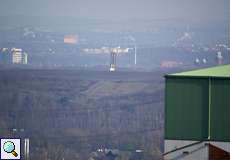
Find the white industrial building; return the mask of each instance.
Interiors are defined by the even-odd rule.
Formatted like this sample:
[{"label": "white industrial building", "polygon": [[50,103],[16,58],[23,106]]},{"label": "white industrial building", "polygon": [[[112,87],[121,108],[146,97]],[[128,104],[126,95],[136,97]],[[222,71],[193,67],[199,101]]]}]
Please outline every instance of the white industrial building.
[{"label": "white industrial building", "polygon": [[13,48],[12,50],[11,48],[12,59],[12,63],[15,64],[27,64],[28,62],[28,57],[27,53],[23,52],[22,53],[22,49]]}]

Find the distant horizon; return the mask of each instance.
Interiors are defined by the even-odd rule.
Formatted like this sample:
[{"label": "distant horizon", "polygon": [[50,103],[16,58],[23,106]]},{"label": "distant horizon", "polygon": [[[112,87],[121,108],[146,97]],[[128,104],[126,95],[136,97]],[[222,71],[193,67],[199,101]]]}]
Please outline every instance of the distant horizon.
[{"label": "distant horizon", "polygon": [[15,17],[20,18],[31,17],[46,18],[50,19],[51,18],[55,18],[53,19],[60,18],[74,19],[83,20],[95,20],[112,21],[137,21],[135,20],[142,21],[171,21],[176,20],[174,21],[189,22],[218,22],[216,21],[223,22],[230,22],[230,18],[216,19],[208,18],[204,20],[202,19],[190,19],[178,17],[159,18],[153,17],[134,17],[130,18],[124,17],[117,19],[101,17],[83,17],[85,16],[80,17],[64,15],[58,15],[56,16],[52,15],[48,16],[44,15],[28,15],[18,14],[15,14],[11,15],[0,15],[0,20],[1,18],[10,17]]}]

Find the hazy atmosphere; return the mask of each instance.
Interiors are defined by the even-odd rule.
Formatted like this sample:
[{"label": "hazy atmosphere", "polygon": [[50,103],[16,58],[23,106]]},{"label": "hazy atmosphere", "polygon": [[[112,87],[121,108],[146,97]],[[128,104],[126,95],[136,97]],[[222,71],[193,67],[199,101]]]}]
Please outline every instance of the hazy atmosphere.
[{"label": "hazy atmosphere", "polygon": [[122,19],[127,18],[134,19],[138,18],[142,19],[170,19],[195,20],[199,21],[202,20],[229,20],[230,8],[230,2],[227,0],[192,0],[194,1],[186,0],[113,0],[93,0],[95,1],[87,0],[67,0],[63,1],[59,0],[41,0],[37,1],[33,0],[1,0],[0,12],[2,16],[14,15],[29,16],[51,16],[55,17],[60,16],[69,16],[79,18],[88,18],[111,19]]},{"label": "hazy atmosphere", "polygon": [[[27,160],[151,160],[162,160],[165,152],[165,104],[166,98],[165,75],[172,73],[218,66],[230,65],[230,0],[91,0],[0,0],[0,138],[21,138],[21,158]],[[15,154],[3,153],[14,159]],[[181,152],[184,157],[191,154],[188,152]],[[200,85],[194,82],[194,90]],[[171,98],[172,104],[179,99]],[[181,105],[188,106],[197,105],[193,102],[189,105]],[[204,90],[195,95],[202,95]],[[192,100],[185,95],[185,100]],[[184,84],[179,81],[174,84]],[[171,129],[178,127],[177,123]],[[180,92],[184,93],[183,86]],[[174,150],[177,146],[172,145]],[[174,119],[178,118],[172,114]]]}]

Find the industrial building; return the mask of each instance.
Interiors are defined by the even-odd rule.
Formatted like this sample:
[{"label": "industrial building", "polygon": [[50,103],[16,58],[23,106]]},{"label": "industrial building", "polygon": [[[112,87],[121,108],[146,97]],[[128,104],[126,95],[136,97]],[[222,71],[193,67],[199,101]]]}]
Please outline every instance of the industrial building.
[{"label": "industrial building", "polygon": [[165,133],[164,160],[230,160],[230,65],[220,66],[211,68],[166,75],[165,100]]},{"label": "industrial building", "polygon": [[65,35],[64,38],[64,43],[67,44],[77,44],[78,42],[78,36],[76,35]]},{"label": "industrial building", "polygon": [[22,49],[14,48],[10,49],[6,48],[3,48],[0,53],[0,63],[7,64],[27,64],[28,62],[28,57],[27,53],[23,52]]},{"label": "industrial building", "polygon": [[28,56],[27,55],[25,52],[22,52],[22,49],[13,48],[12,50],[11,48],[12,59],[12,63],[15,64],[27,64],[28,60],[27,59]]},{"label": "industrial building", "polygon": [[115,48],[111,48],[110,51],[110,67],[109,71],[112,72],[116,71],[116,63],[117,55],[123,53],[128,53],[129,49],[130,48],[124,49],[119,48],[121,47],[117,47]]}]

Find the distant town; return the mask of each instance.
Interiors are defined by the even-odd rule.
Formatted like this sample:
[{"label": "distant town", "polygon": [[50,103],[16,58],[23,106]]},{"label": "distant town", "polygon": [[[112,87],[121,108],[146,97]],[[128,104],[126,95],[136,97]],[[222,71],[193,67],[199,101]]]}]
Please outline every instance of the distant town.
[{"label": "distant town", "polygon": [[[143,22],[144,29],[140,30],[139,26],[133,22],[124,23],[126,30],[111,25],[106,21],[99,24],[93,24],[92,26],[83,21],[87,27],[84,29],[77,26],[73,29],[63,27],[61,30],[54,27],[28,27],[0,28],[0,64],[20,64],[30,67],[52,68],[59,67],[67,67],[102,68],[107,69],[111,68],[111,53],[114,48],[119,48],[119,53],[116,54],[116,68],[125,69],[131,69],[152,70],[156,68],[172,68],[192,66],[197,67],[218,65],[230,63],[230,29],[206,26],[208,29],[204,32],[200,32],[204,29],[193,24],[184,23],[176,26],[167,21],[162,24],[156,24],[153,22]],[[215,34],[209,34],[215,30]],[[167,27],[171,25],[174,27]]]}]

